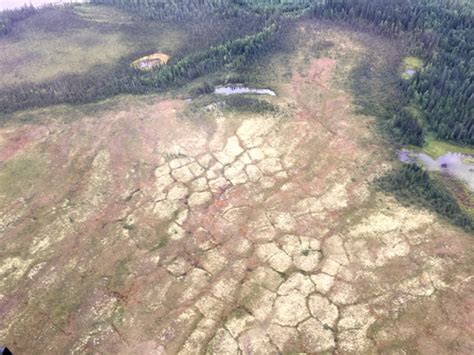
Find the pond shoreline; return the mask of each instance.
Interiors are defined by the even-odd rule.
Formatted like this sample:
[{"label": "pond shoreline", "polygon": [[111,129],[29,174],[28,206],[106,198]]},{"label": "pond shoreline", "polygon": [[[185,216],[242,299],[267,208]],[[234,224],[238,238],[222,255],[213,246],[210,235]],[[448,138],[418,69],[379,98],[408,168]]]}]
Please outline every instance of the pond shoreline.
[{"label": "pond shoreline", "polygon": [[245,94],[266,95],[273,96],[277,96],[275,92],[269,89],[263,88],[265,89],[251,88],[238,84],[234,85],[220,86],[214,88],[214,93],[218,95],[222,95],[229,96],[227,95]]},{"label": "pond shoreline", "polygon": [[409,164],[416,164],[425,168],[429,171],[435,171],[447,174],[465,183],[468,188],[472,191],[474,191],[474,156],[460,153],[449,152],[435,159],[425,153],[407,149],[402,149],[398,151],[398,157],[401,162]]}]

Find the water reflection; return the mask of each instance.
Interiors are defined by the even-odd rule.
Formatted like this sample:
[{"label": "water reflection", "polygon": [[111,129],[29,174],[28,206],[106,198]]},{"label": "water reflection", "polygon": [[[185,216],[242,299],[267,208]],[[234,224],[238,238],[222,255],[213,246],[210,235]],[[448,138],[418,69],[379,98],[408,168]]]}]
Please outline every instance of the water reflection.
[{"label": "water reflection", "polygon": [[465,182],[468,187],[474,192],[474,156],[458,153],[449,152],[439,158],[435,159],[424,153],[407,150],[399,150],[399,158],[402,162],[409,163],[415,163],[424,167],[430,171],[439,171],[453,176]]},{"label": "water reflection", "polygon": [[272,96],[276,96],[275,92],[269,89],[265,89],[249,88],[244,86],[238,85],[234,85],[230,86],[226,86],[216,87],[214,93],[216,94],[223,95],[246,94],[268,95]]}]

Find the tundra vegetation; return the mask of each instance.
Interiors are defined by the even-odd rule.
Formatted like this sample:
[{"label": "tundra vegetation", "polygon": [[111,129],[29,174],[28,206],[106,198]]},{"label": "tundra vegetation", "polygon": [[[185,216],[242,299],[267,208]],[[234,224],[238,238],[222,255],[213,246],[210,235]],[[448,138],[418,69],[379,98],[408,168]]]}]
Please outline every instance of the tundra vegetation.
[{"label": "tundra vegetation", "polygon": [[[396,151],[402,147],[426,153],[435,158],[449,152],[474,155],[474,64],[472,58],[474,6],[466,0],[93,0],[88,4],[23,8],[0,12],[0,309],[0,338],[17,353],[236,353],[439,353],[470,354],[474,347],[468,311],[472,294],[474,211],[474,193],[463,182],[445,174],[398,161]],[[276,95],[218,95],[214,88],[235,85],[272,90]]]}]

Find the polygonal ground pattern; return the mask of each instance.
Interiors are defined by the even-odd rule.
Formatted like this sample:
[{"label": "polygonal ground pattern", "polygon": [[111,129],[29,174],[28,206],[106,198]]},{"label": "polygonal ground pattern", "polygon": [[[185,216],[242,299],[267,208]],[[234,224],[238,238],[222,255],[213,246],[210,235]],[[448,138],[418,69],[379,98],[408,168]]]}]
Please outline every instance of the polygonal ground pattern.
[{"label": "polygonal ground pattern", "polygon": [[135,105],[133,112],[124,106],[70,122],[50,120],[40,124],[1,128],[2,160],[44,158],[45,172],[38,168],[35,186],[20,186],[18,191],[2,193],[0,224],[2,251],[0,265],[0,339],[19,352],[49,353],[238,354],[263,354],[285,352],[328,353],[467,353],[473,349],[471,311],[473,251],[471,237],[426,211],[404,206],[371,187],[370,182],[391,166],[370,126],[371,118],[356,115],[350,96],[334,83],[369,49],[388,56],[386,47],[367,49],[366,39],[350,37],[340,30],[324,30],[305,26],[301,30],[331,39],[336,45],[325,57],[307,60],[312,43],[303,43],[292,60],[296,71],[278,87],[279,96],[292,109],[278,113],[239,115],[223,111],[219,104],[206,107],[207,120],[195,121],[184,118],[187,103],[179,100],[152,99],[140,104],[130,98],[122,99]]}]

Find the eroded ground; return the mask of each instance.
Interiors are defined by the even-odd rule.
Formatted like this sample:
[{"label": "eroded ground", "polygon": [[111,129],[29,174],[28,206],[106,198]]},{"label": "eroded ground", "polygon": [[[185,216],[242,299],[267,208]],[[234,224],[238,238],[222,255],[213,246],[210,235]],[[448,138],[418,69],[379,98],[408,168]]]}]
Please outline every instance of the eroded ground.
[{"label": "eroded ground", "polygon": [[325,31],[302,27],[300,31],[314,31],[314,37],[325,35],[336,44],[324,57],[299,62],[311,45],[309,41],[293,58],[295,69],[278,88],[279,102],[284,109],[277,114],[241,115],[228,113],[215,103],[202,109],[200,120],[191,118],[185,101],[151,97],[140,103],[136,97],[113,100],[114,108],[71,120],[49,119],[37,124],[9,125],[0,130],[1,161],[0,339],[18,354],[64,353],[215,354],[263,354],[283,352],[385,354],[425,353],[430,354],[473,353],[473,258],[472,237],[424,210],[406,207],[371,187],[370,181],[390,168],[389,155],[374,134],[371,117],[355,115],[351,95],[335,83],[366,50],[362,41],[339,30]]}]

